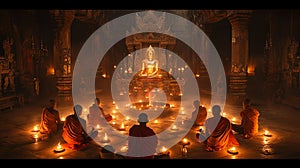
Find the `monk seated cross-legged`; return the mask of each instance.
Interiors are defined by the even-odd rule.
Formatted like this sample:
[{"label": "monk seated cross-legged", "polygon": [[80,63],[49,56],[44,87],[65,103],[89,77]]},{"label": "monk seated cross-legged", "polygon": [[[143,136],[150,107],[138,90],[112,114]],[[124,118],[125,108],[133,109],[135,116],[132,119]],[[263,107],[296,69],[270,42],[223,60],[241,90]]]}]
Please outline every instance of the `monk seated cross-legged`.
[{"label": "monk seated cross-legged", "polygon": [[87,146],[90,141],[98,135],[98,131],[93,131],[89,134],[86,133],[86,121],[82,118],[80,117],[82,113],[82,106],[80,105],[75,105],[73,109],[74,110],[74,114],[67,116],[64,123],[63,128],[62,138],[67,144],[66,146],[74,150],[80,150]]},{"label": "monk seated cross-legged", "polygon": [[[208,138],[202,141],[206,144],[206,150],[209,151],[217,151],[221,150],[226,149],[232,146],[239,146],[239,143],[233,134],[230,121],[226,118],[220,115],[221,111],[221,110],[220,106],[216,105],[212,108],[213,117],[207,119],[205,123],[206,131],[204,137]],[[200,134],[196,134],[197,138],[201,138]],[[202,137],[203,139],[203,134]]]},{"label": "monk seated cross-legged", "polygon": [[204,125],[205,122],[207,117],[207,112],[206,108],[200,105],[200,101],[199,100],[195,100],[193,103],[193,105],[195,109],[192,113],[192,118],[190,119],[194,121],[194,126],[200,126]]},{"label": "monk seated cross-legged", "polygon": [[42,111],[40,127],[40,133],[43,140],[45,140],[52,136],[52,135],[57,134],[59,130],[60,130],[62,125],[62,121],[60,119],[59,113],[55,108],[56,104],[55,100],[51,99],[49,102],[49,103]]},{"label": "monk seated cross-legged", "polygon": [[112,120],[112,116],[110,114],[106,114],[105,115],[104,110],[100,105],[101,103],[99,98],[95,98],[94,103],[93,105],[89,107],[89,115],[88,113],[87,118],[88,126],[93,128],[97,127],[98,124],[100,126],[104,124],[102,123],[108,122]]}]

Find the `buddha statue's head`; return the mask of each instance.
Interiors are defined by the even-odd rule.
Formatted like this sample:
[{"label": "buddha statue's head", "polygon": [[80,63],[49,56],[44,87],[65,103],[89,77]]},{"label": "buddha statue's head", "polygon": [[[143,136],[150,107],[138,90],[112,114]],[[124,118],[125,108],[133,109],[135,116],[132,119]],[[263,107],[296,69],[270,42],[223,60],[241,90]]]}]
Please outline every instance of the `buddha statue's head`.
[{"label": "buddha statue's head", "polygon": [[149,61],[153,60],[153,55],[154,57],[155,52],[151,45],[150,45],[147,50],[146,52],[148,60],[151,60]]}]

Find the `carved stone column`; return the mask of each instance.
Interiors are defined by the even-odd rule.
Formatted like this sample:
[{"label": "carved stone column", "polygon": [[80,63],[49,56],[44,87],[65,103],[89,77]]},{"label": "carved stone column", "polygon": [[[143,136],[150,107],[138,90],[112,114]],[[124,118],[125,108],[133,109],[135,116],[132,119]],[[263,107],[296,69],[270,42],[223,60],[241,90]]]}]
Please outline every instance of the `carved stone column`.
[{"label": "carved stone column", "polygon": [[57,91],[57,96],[64,99],[65,100],[71,100],[72,94],[72,67],[71,44],[71,26],[73,22],[75,16],[75,12],[72,10],[55,10],[50,12],[53,12],[51,13],[55,20],[56,26],[55,32],[54,47],[53,56],[54,54],[54,59],[55,73],[57,81],[56,82]]},{"label": "carved stone column", "polygon": [[248,22],[252,11],[245,10],[237,11],[233,11],[228,18],[232,28],[232,54],[231,73],[229,77],[229,91],[228,89],[229,96],[229,100],[233,102],[241,102],[241,100],[247,96],[247,86],[248,76],[247,72],[248,66],[248,58],[249,54],[248,43],[249,39],[248,38]]}]

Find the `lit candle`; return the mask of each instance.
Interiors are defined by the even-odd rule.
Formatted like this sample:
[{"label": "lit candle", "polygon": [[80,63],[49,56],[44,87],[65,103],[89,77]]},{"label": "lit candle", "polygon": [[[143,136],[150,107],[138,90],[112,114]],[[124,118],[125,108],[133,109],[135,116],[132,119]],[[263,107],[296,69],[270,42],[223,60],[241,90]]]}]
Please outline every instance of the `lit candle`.
[{"label": "lit candle", "polygon": [[120,151],[124,153],[127,152],[128,148],[128,147],[129,146],[125,145],[121,147],[120,150]]},{"label": "lit candle", "polygon": [[65,121],[65,117],[63,117],[62,116],[61,121]]},{"label": "lit candle", "polygon": [[211,109],[209,107],[208,112],[211,112]]},{"label": "lit candle", "polygon": [[222,115],[224,117],[226,117],[226,112],[223,112]]},{"label": "lit candle", "polygon": [[125,130],[125,126],[123,122],[122,122],[120,126],[120,129],[118,130],[122,130],[120,131]]},{"label": "lit candle", "polygon": [[196,74],[196,77],[199,78],[200,76],[200,74]]},{"label": "lit candle", "polygon": [[34,133],[35,132],[38,132],[39,130],[39,125],[35,125],[33,128]]},{"label": "lit candle", "polygon": [[234,154],[238,154],[238,149],[237,151],[236,147],[230,147],[227,151],[228,153],[236,155]]},{"label": "lit candle", "polygon": [[113,101],[112,104],[115,105],[115,101]]},{"label": "lit candle", "polygon": [[99,124],[97,124],[96,128],[97,130],[101,130],[101,128]]},{"label": "lit candle", "polygon": [[117,123],[114,121],[111,123],[114,125]]},{"label": "lit candle", "polygon": [[264,135],[264,136],[271,137],[272,136],[268,130],[265,130]]},{"label": "lit candle", "polygon": [[125,118],[126,121],[129,121],[130,119],[129,115],[128,117],[127,115]]},{"label": "lit candle", "polygon": [[63,152],[65,149],[61,146],[60,142],[59,142],[54,150],[54,152]]},{"label": "lit candle", "polygon": [[235,124],[236,120],[236,118],[234,116],[232,119],[232,123]]},{"label": "lit candle", "polygon": [[57,151],[59,151],[63,149],[60,143],[61,142],[59,142],[56,148]]},{"label": "lit candle", "polygon": [[104,133],[104,137],[102,138],[101,142],[106,143],[110,142],[109,137],[108,139],[107,133]]},{"label": "lit candle", "polygon": [[162,146],[161,150],[160,148],[160,152],[164,153],[165,151],[166,153],[167,149],[165,146]]},{"label": "lit candle", "polygon": [[177,126],[174,124],[171,129],[174,130],[178,130]]},{"label": "lit candle", "polygon": [[115,120],[116,118],[116,116],[114,115],[112,115],[112,119]]},{"label": "lit candle", "polygon": [[116,110],[112,110],[112,113],[115,114],[116,114]]},{"label": "lit candle", "polygon": [[156,120],[158,119],[154,120],[154,124],[158,124],[158,120]]},{"label": "lit candle", "polygon": [[186,138],[185,137],[182,141],[183,145],[185,145],[189,143],[188,139]]},{"label": "lit candle", "polygon": [[115,106],[115,109],[118,110],[120,108],[117,106]]}]

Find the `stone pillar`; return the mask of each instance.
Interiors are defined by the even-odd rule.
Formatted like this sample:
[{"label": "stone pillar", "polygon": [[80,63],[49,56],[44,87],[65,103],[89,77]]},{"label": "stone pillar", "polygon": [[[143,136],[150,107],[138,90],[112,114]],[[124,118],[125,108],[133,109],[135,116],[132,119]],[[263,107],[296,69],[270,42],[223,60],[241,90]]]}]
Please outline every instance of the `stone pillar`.
[{"label": "stone pillar", "polygon": [[58,98],[62,98],[62,100],[70,101],[72,97],[72,70],[73,70],[72,66],[71,43],[71,26],[73,22],[75,16],[75,12],[72,10],[53,10],[55,11],[51,11],[56,23],[53,53],[54,57],[55,74],[57,81],[56,80],[57,94]]},{"label": "stone pillar", "polygon": [[229,81],[228,96],[230,102],[241,103],[241,100],[247,96],[247,86],[248,76],[247,72],[248,66],[248,58],[249,54],[248,43],[249,39],[248,38],[248,22],[252,11],[245,10],[240,11],[234,11],[228,18],[232,28],[232,45],[231,72],[229,77]]}]

